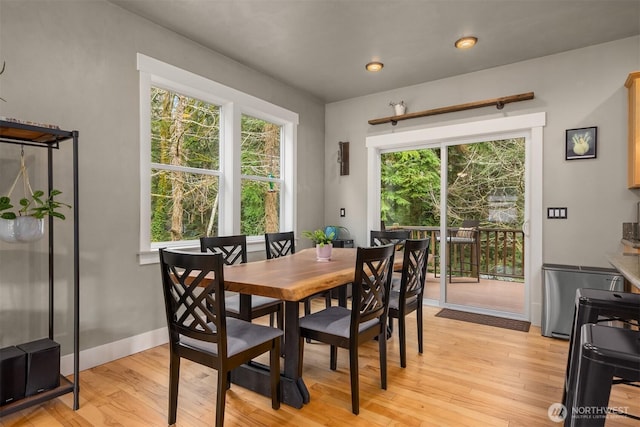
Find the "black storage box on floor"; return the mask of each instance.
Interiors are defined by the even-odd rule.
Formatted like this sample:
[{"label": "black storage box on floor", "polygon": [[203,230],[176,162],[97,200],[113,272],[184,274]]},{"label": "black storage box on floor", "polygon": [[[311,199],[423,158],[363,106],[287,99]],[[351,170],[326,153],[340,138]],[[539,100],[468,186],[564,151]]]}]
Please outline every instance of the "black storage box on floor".
[{"label": "black storage box on floor", "polygon": [[60,383],[60,345],[52,340],[47,338],[37,340],[16,346],[26,353],[27,373],[26,380],[25,395],[30,396],[58,387]]},{"label": "black storage box on floor", "polygon": [[26,370],[26,353],[15,346],[11,346],[0,349],[0,406],[19,400],[25,397]]}]

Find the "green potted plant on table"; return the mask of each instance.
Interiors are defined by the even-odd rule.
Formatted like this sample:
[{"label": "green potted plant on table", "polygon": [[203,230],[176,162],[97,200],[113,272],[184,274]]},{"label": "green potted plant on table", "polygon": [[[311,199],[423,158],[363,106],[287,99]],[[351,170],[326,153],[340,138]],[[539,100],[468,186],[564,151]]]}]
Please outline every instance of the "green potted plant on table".
[{"label": "green potted plant on table", "polygon": [[25,197],[19,200],[20,208],[16,211],[10,211],[13,207],[10,197],[6,196],[0,197],[0,239],[7,242],[30,242],[40,239],[44,234],[44,217],[47,215],[65,220],[65,215],[58,210],[61,207],[72,208],[67,204],[56,200],[56,196],[60,195],[61,191],[52,189],[46,198],[44,192],[39,190],[32,193],[30,197]]},{"label": "green potted plant on table", "polygon": [[330,261],[332,248],[332,243],[335,237],[335,232],[331,231],[327,235],[323,229],[318,229],[313,231],[303,231],[303,236],[308,238],[315,243],[316,247],[316,252],[317,260],[323,262]]}]

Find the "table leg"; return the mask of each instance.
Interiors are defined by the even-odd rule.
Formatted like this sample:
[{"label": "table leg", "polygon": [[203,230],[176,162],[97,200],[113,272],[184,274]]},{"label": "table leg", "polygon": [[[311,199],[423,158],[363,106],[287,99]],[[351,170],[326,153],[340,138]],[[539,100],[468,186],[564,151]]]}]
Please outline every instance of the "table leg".
[{"label": "table leg", "polygon": [[300,355],[299,312],[299,302],[285,301],[285,341],[286,343],[284,353],[284,376],[289,379],[293,379],[297,383],[304,403],[308,403],[310,398],[308,390],[301,376]]},{"label": "table leg", "polygon": [[[298,409],[302,408],[304,404],[309,402],[310,396],[305,383],[299,374],[299,366],[300,362],[299,353],[299,302],[285,301],[285,326],[284,371],[281,375],[282,402]],[[231,374],[231,382],[266,396],[270,396],[269,375],[269,367],[255,362],[252,362],[234,369]]]},{"label": "table leg", "polygon": [[251,295],[247,294],[242,294],[242,292],[239,296],[239,315],[240,319],[251,322]]},{"label": "table leg", "polygon": [[347,307],[347,301],[348,297],[347,294],[350,286],[352,286],[351,284],[347,284],[341,286],[337,288],[338,298],[338,303],[340,307]]}]

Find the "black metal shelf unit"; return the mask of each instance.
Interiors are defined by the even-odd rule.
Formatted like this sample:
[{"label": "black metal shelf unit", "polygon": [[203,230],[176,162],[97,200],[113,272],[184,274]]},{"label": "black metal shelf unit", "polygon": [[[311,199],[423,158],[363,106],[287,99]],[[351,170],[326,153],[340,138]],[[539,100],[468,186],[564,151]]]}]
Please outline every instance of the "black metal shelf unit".
[{"label": "black metal shelf unit", "polygon": [[[0,407],[0,417],[7,415],[71,392],[74,394],[73,403],[73,410],[79,409],[79,238],[78,163],[78,131],[67,131],[57,128],[10,120],[0,120],[0,143],[15,144],[46,148],[48,155],[48,193],[53,189],[53,150],[58,149],[60,142],[71,140],[73,144],[73,193],[74,243],[73,292],[74,297],[73,306],[73,352],[74,358],[73,375],[73,382],[61,375],[59,387],[8,404]],[[49,216],[48,224],[49,284],[49,338],[53,340],[54,336],[54,238],[53,217]]]}]

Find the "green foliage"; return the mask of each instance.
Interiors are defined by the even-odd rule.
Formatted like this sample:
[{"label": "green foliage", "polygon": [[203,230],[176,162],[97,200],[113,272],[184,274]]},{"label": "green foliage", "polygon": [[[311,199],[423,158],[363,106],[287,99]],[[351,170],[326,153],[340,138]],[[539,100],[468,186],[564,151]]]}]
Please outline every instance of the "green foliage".
[{"label": "green foliage", "polygon": [[256,181],[244,181],[242,187],[241,204],[242,208],[241,213],[241,233],[249,235],[260,235],[265,233],[265,222],[264,183]]},{"label": "green foliage", "polygon": [[0,213],[1,211],[0,218],[5,219],[15,219],[17,215],[13,212],[2,212],[13,208],[13,206],[10,201],[10,198],[6,196],[2,196],[1,198],[0,196]]},{"label": "green foliage", "polygon": [[[58,210],[61,207],[72,208],[67,204],[56,200],[56,196],[62,194],[60,190],[52,189],[46,198],[44,192],[40,190],[33,192],[30,198],[23,198],[19,200],[20,207],[17,212],[3,212],[0,217],[4,219],[14,219],[18,216],[32,216],[36,218],[41,219],[47,215],[65,220],[66,219],[64,214]],[[0,199],[0,211],[5,211],[13,208],[9,196],[2,196]]]},{"label": "green foliage", "polygon": [[303,231],[303,236],[309,238],[313,243],[322,247],[326,244],[330,244],[334,240],[335,234],[333,231],[328,236],[323,229],[318,229],[313,231]]},{"label": "green foliage", "polygon": [[[522,139],[509,139],[448,147],[448,174],[447,213],[449,225],[458,225],[465,219],[479,219],[487,223],[492,207],[491,198],[505,194],[518,196],[513,208],[514,216],[512,223],[519,224],[523,221],[524,201],[524,143]],[[429,226],[440,225],[440,149],[423,149],[390,153],[386,153],[381,156],[381,218],[386,224],[417,225]],[[493,227],[500,225],[492,222]]]},{"label": "green foliage", "polygon": [[413,150],[383,154],[381,160],[381,219],[389,224],[396,223],[407,225],[436,225],[435,208],[439,203],[440,181],[440,167],[439,150],[426,149],[428,150]]}]

